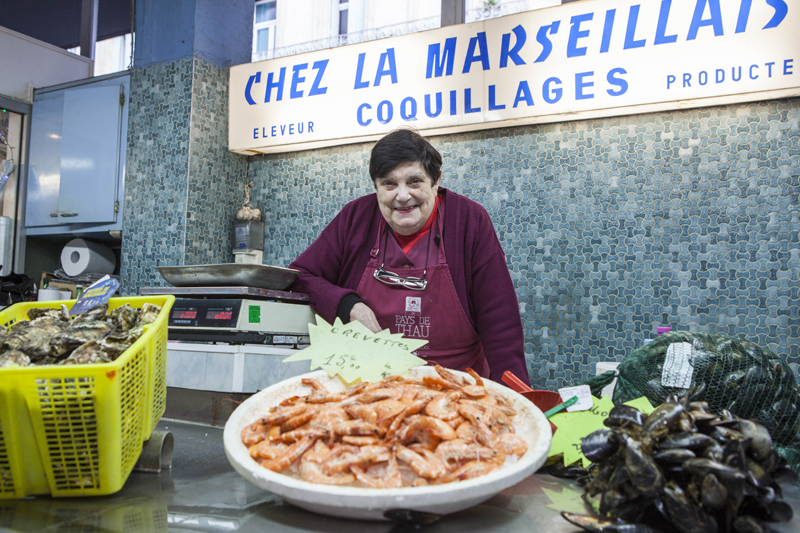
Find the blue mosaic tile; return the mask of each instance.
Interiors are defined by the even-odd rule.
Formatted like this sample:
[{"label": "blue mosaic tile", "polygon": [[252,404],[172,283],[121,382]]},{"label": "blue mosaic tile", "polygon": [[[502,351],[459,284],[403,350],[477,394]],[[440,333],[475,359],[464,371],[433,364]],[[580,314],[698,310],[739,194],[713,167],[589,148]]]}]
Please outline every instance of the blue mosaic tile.
[{"label": "blue mosaic tile", "polygon": [[232,221],[243,193],[245,179],[246,159],[227,150],[228,71],[196,57],[132,71],[124,213],[121,276],[123,294],[135,294],[141,286],[166,286],[155,266],[231,262]]},{"label": "blue mosaic tile", "polygon": [[[554,389],[591,376],[598,361],[620,361],[661,326],[744,337],[776,351],[797,372],[800,361],[800,314],[797,303],[800,293],[800,98],[749,104],[482,131],[430,138],[444,158],[443,185],[480,202],[489,212],[504,250],[517,292],[524,327],[526,356],[534,388]],[[249,176],[256,184],[253,203],[264,212],[266,238],[264,263],[286,266],[309,245],[346,202],[373,191],[367,171],[371,142],[298,153],[251,157]]]}]

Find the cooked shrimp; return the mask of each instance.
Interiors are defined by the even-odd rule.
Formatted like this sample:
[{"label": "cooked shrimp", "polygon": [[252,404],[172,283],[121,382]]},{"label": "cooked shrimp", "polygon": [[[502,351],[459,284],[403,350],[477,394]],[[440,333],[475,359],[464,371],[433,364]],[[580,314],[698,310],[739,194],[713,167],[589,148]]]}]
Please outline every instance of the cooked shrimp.
[{"label": "cooked shrimp", "polygon": [[322,394],[328,393],[328,390],[318,381],[314,379],[308,378],[304,378],[300,381],[305,385],[311,386],[317,393],[324,393]]},{"label": "cooked shrimp", "polygon": [[290,406],[274,411],[276,412],[271,413],[260,419],[260,423],[263,425],[279,425],[285,421],[304,412],[307,406],[303,403],[298,405]]},{"label": "cooked shrimp", "polygon": [[429,479],[439,478],[445,474],[447,470],[441,462],[434,463],[430,462],[417,453],[398,443],[393,448],[399,460],[409,465],[416,474]]},{"label": "cooked shrimp", "polygon": [[348,421],[335,421],[333,424],[333,432],[339,435],[380,435],[385,434],[385,430],[379,426],[360,420],[352,420]]},{"label": "cooked shrimp", "polygon": [[475,438],[478,432],[476,427],[469,421],[465,421],[460,424],[456,429],[457,439],[463,440],[468,442],[472,442]]},{"label": "cooked shrimp", "polygon": [[312,436],[307,436],[296,442],[286,450],[283,454],[276,458],[271,460],[262,460],[261,465],[270,470],[278,472],[288,467],[300,458],[313,444],[316,438]]},{"label": "cooked shrimp", "polygon": [[346,388],[345,393],[348,397],[358,394],[364,391],[365,388],[371,384],[368,382],[360,382],[350,386]]},{"label": "cooked shrimp", "polygon": [[505,453],[477,444],[471,444],[459,439],[442,443],[436,449],[436,455],[450,467],[453,465],[461,462],[474,460],[495,462],[501,464],[505,461]]},{"label": "cooked shrimp", "polygon": [[317,411],[314,406],[310,406],[306,411],[285,421],[280,425],[280,429],[282,432],[286,432],[297,429],[307,423],[315,416]]},{"label": "cooked shrimp", "polygon": [[440,376],[445,380],[449,381],[457,387],[461,387],[469,384],[469,382],[464,378],[454,373],[454,372],[439,365],[434,365],[435,369]]},{"label": "cooked shrimp", "polygon": [[468,420],[476,427],[482,422],[485,422],[487,418],[483,410],[477,406],[470,402],[460,401],[458,407],[458,412]]},{"label": "cooked shrimp", "polygon": [[364,446],[355,448],[354,450],[346,449],[341,453],[336,454],[337,450],[332,451],[322,462],[323,471],[327,474],[332,475],[336,473],[345,472],[349,470],[351,466],[363,466],[373,464],[379,462],[387,461],[391,458],[390,449],[385,446]]},{"label": "cooked shrimp", "polygon": [[455,391],[443,394],[429,402],[425,408],[425,413],[429,416],[435,417],[447,421],[460,417],[457,407],[457,402],[462,396],[461,392]]},{"label": "cooked shrimp", "polygon": [[318,404],[334,402],[339,402],[346,399],[347,397],[345,393],[316,393],[309,396],[305,397],[306,403]]},{"label": "cooked shrimp", "polygon": [[367,474],[361,467],[354,465],[349,468],[359,481],[372,488],[398,488],[403,486],[403,479],[395,457],[392,453],[392,455],[380,476],[372,476]]},{"label": "cooked shrimp", "polygon": [[481,386],[473,385],[467,385],[461,389],[465,396],[472,398],[477,398],[484,397],[488,395],[487,389]]},{"label": "cooked shrimp", "polygon": [[327,430],[318,428],[300,428],[281,434],[279,438],[282,442],[295,442],[307,437],[312,437],[316,438],[329,436],[329,432]]},{"label": "cooked shrimp", "polygon": [[479,461],[469,461],[458,469],[444,476],[440,481],[442,483],[447,483],[460,480],[470,479],[484,475],[498,468],[499,464],[491,462]]},{"label": "cooked shrimp", "polygon": [[490,423],[486,425],[497,427],[499,429],[513,433],[514,431],[513,425],[510,419],[496,406],[486,409],[486,412]]},{"label": "cooked shrimp", "polygon": [[374,408],[377,415],[377,424],[387,428],[397,415],[406,408],[405,404],[399,401],[390,399],[388,400],[382,400],[369,405]]},{"label": "cooked shrimp", "polygon": [[354,436],[346,435],[341,437],[342,442],[353,445],[360,446],[375,445],[379,444],[380,440],[377,436]]},{"label": "cooked shrimp", "polygon": [[433,388],[438,388],[444,390],[459,389],[459,386],[452,382],[439,376],[425,376],[422,381],[425,386]]},{"label": "cooked shrimp", "polygon": [[444,440],[451,440],[456,438],[455,430],[446,423],[439,419],[427,416],[419,416],[418,421],[418,425],[419,429],[426,431],[431,434]]},{"label": "cooked shrimp", "polygon": [[335,475],[328,475],[324,473],[320,464],[312,461],[308,461],[304,458],[300,462],[299,471],[302,479],[309,482],[330,485],[346,485],[355,482],[356,478],[353,474],[347,473]]},{"label": "cooked shrimp", "polygon": [[408,411],[408,407],[404,407],[395,417],[389,426],[385,436],[387,440],[392,438],[399,428],[407,415]]},{"label": "cooked shrimp", "polygon": [[527,452],[528,446],[527,441],[519,435],[512,433],[507,433],[500,436],[497,442],[500,448],[507,454],[519,455],[520,456]]},{"label": "cooked shrimp", "polygon": [[482,387],[484,386],[483,380],[479,374],[471,368],[467,368],[467,372],[475,381],[475,385]]},{"label": "cooked shrimp", "polygon": [[264,440],[259,443],[250,447],[249,452],[250,456],[255,459],[274,459],[283,454],[286,450],[287,446],[281,443],[274,443]]},{"label": "cooked shrimp", "polygon": [[270,426],[264,425],[257,421],[245,427],[241,433],[241,437],[244,444],[249,447],[260,442],[265,439]]},{"label": "cooked shrimp", "polygon": [[366,391],[349,398],[343,403],[348,405],[355,402],[365,404],[389,399],[398,400],[402,395],[402,389],[391,387],[385,387],[379,389]]},{"label": "cooked shrimp", "polygon": [[345,407],[344,409],[351,417],[363,420],[372,424],[378,424],[378,414],[372,406],[359,404],[353,404]]},{"label": "cooked shrimp", "polygon": [[280,439],[281,431],[279,426],[272,426],[269,430],[267,438],[268,441],[272,442],[276,441]]}]

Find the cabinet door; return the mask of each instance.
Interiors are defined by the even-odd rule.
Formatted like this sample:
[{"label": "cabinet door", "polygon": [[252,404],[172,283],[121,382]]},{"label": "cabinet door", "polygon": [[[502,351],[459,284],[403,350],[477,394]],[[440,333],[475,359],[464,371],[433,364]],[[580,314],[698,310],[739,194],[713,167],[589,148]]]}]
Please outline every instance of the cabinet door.
[{"label": "cabinet door", "polygon": [[58,217],[61,224],[88,223],[115,223],[119,159],[120,127],[122,108],[123,85],[115,85],[92,88],[67,90],[64,95],[64,107],[61,146],[61,174],[58,204]]},{"label": "cabinet door", "polygon": [[63,96],[51,94],[35,103],[32,109],[30,155],[28,174],[25,221],[26,227],[58,225],[62,223],[57,215],[60,178],[63,105]]}]

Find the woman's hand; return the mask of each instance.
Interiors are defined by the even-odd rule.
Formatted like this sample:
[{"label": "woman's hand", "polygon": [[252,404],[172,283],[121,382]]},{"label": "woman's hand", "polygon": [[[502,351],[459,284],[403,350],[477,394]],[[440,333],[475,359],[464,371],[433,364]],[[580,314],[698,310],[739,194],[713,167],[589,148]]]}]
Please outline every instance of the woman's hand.
[{"label": "woman's hand", "polygon": [[362,324],[375,334],[382,330],[373,311],[367,305],[362,302],[357,302],[352,308],[350,312],[350,317],[351,321],[356,320]]}]

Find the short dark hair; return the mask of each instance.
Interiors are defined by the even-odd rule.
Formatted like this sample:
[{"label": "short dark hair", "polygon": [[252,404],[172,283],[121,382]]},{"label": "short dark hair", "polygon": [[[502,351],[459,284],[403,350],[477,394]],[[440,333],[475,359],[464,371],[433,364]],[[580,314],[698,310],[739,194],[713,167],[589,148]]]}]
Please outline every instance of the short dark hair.
[{"label": "short dark hair", "polygon": [[436,184],[441,173],[442,156],[429,142],[413,129],[407,128],[402,128],[393,131],[378,141],[372,149],[369,166],[369,172],[373,182],[385,176],[400,164],[411,162],[420,162],[426,173],[432,179],[432,184]]}]

